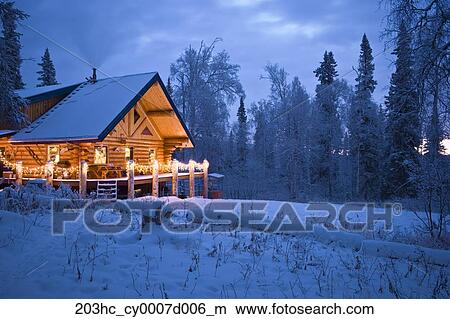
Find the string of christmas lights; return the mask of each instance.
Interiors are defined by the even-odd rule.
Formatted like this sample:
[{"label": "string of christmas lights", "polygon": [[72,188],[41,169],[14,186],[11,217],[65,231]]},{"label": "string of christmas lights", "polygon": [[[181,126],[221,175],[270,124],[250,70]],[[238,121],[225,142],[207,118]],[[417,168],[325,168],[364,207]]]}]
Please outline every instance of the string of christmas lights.
[{"label": "string of christmas lights", "polygon": [[[44,165],[43,165],[31,167],[26,166],[22,166],[22,171],[24,175],[26,175],[37,176],[37,175],[41,176],[45,175],[46,167],[48,166]],[[75,175],[78,175],[78,171],[79,171],[78,167],[65,168],[56,166],[54,166],[53,169],[53,174],[60,175],[67,177]],[[4,156],[0,156],[0,160],[3,164],[5,166],[13,170],[16,170],[17,164],[7,160]]]},{"label": "string of christmas lights", "polygon": [[[24,175],[39,176],[44,176],[48,165],[43,165],[31,167],[25,166],[22,165],[22,171]],[[57,166],[53,166],[53,174],[57,175],[61,175],[66,178],[72,176],[77,176],[79,173],[79,168],[75,167],[65,168]],[[178,167],[178,172],[188,172],[192,164],[195,171],[204,171],[205,168],[205,163],[198,163],[193,161],[190,163],[184,163],[176,162]],[[153,165],[147,165],[136,163],[134,163],[134,169],[138,174],[142,174],[144,175],[153,173]],[[168,173],[172,172],[174,161],[167,163],[158,163],[158,173]],[[15,171],[17,164],[12,162],[8,160],[3,156],[0,155],[0,160],[3,164],[5,166]],[[127,170],[129,167],[129,163],[127,163]],[[206,165],[209,166],[209,162],[206,162]]]}]

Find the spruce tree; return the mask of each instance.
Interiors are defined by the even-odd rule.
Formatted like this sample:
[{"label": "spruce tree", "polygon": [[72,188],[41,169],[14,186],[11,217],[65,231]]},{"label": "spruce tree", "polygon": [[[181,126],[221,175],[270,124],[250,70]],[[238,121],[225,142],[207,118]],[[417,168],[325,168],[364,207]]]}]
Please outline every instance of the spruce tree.
[{"label": "spruce tree", "polygon": [[27,122],[26,118],[22,111],[25,106],[25,102],[14,91],[14,83],[10,76],[11,74],[9,67],[13,64],[8,59],[12,57],[6,53],[6,45],[2,38],[0,38],[0,115],[0,129],[10,129],[14,130],[22,128]]},{"label": "spruce tree", "polygon": [[168,77],[167,82],[166,88],[168,93],[171,98],[173,98],[173,89],[170,77]]},{"label": "spruce tree", "polygon": [[296,75],[288,86],[288,92],[284,111],[286,115],[278,120],[277,147],[283,151],[278,153],[278,158],[280,173],[280,179],[287,187],[290,200],[298,200],[305,195],[309,185],[307,170],[307,150],[310,145],[307,145],[308,131],[307,129],[310,122],[311,105],[308,93]]},{"label": "spruce tree", "polygon": [[421,144],[421,127],[419,117],[419,106],[413,71],[413,61],[411,47],[411,39],[404,23],[400,25],[397,42],[397,46],[393,53],[396,57],[395,70],[391,77],[389,93],[386,99],[387,114],[386,137],[387,151],[386,155],[387,159],[386,167],[385,171],[386,195],[403,197],[415,195],[415,184],[412,178],[414,171],[418,164],[418,150]]},{"label": "spruce tree", "polygon": [[336,70],[337,64],[331,51],[329,52],[325,51],[323,60],[320,65],[314,72],[315,75],[318,79],[320,84],[323,85],[331,85],[334,81],[337,76],[338,76],[338,72]]},{"label": "spruce tree", "polygon": [[275,136],[274,127],[270,121],[272,109],[272,106],[270,102],[265,100],[261,100],[253,106],[251,110],[255,128],[254,127],[253,144],[253,152],[256,163],[255,163],[263,178],[266,180],[270,179],[275,167]]},{"label": "spruce tree", "polygon": [[235,160],[235,139],[233,129],[231,129],[229,133],[228,140],[227,138],[226,144],[225,161],[225,165],[224,165],[227,172],[233,173],[233,171]]},{"label": "spruce tree", "polygon": [[240,105],[238,109],[237,115],[238,121],[238,126],[236,136],[236,138],[238,162],[241,166],[245,166],[247,160],[248,146],[248,126],[246,110],[244,103],[244,97],[240,96]]},{"label": "spruce tree", "polygon": [[375,88],[376,82],[373,77],[374,69],[372,50],[366,35],[364,34],[362,39],[357,74],[355,95],[352,102],[350,110],[349,131],[349,140],[352,168],[352,173],[353,195],[358,198],[371,199],[378,197],[380,186],[380,170],[379,165],[380,155],[379,150],[382,144],[380,136],[379,127],[380,126],[377,107],[372,100],[372,94]]},{"label": "spruce tree", "polygon": [[315,111],[313,117],[313,126],[311,134],[311,158],[312,166],[311,170],[312,178],[312,182],[317,186],[315,191],[326,195],[329,200],[335,196],[336,177],[338,169],[336,157],[341,147],[341,136],[340,121],[337,110],[337,94],[336,89],[333,85],[338,74],[336,70],[337,65],[332,52],[325,51],[324,57],[319,67],[314,72],[320,83],[316,87]]},{"label": "spruce tree", "polygon": [[444,136],[444,132],[440,118],[439,113],[439,96],[440,94],[439,77],[440,76],[436,75],[433,85],[433,98],[432,105],[431,114],[429,122],[427,126],[426,135],[425,151],[432,162],[439,158],[444,151],[444,147],[442,143]]},{"label": "spruce tree", "polygon": [[0,2],[0,16],[3,28],[3,35],[5,50],[4,54],[8,56],[7,60],[9,72],[9,76],[13,84],[13,89],[24,89],[24,84],[22,80],[20,69],[22,61],[20,54],[21,46],[22,48],[20,41],[21,33],[17,32],[17,22],[28,17],[28,15],[14,7],[14,2],[2,1],[4,2]]},{"label": "spruce tree", "polygon": [[44,54],[41,58],[41,63],[37,64],[41,67],[41,70],[37,71],[37,74],[39,74],[38,81],[41,81],[40,82],[37,86],[37,87],[41,87],[46,86],[59,84],[58,83],[56,79],[56,73],[54,65],[51,59],[50,54],[48,49],[47,47],[44,53]]}]

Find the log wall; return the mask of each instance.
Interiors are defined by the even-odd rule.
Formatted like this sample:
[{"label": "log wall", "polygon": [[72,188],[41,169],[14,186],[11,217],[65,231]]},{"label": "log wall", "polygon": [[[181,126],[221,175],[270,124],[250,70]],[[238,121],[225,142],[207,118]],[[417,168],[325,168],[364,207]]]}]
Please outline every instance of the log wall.
[{"label": "log wall", "polygon": [[163,141],[153,141],[134,139],[127,139],[125,142],[116,138],[107,136],[104,141],[96,143],[86,143],[74,144],[70,143],[54,144],[22,144],[16,145],[9,143],[7,139],[0,139],[0,148],[5,148],[5,153],[7,160],[14,163],[19,160],[23,162],[23,167],[38,167],[44,165],[48,160],[48,145],[57,145],[60,149],[60,158],[59,165],[65,162],[69,163],[68,167],[78,167],[81,160],[85,160],[89,165],[94,164],[94,150],[95,146],[107,146],[107,163],[119,167],[126,168],[125,147],[133,147],[134,160],[137,164],[146,165],[150,165],[150,149],[155,151],[156,159],[161,162],[165,162],[171,160],[171,154],[167,154],[167,149],[165,149]]},{"label": "log wall", "polygon": [[66,95],[62,95],[60,96],[52,97],[52,98],[38,102],[29,104],[29,105],[25,107],[23,111],[27,117],[30,122],[32,122],[39,118],[42,115],[63,99]]}]

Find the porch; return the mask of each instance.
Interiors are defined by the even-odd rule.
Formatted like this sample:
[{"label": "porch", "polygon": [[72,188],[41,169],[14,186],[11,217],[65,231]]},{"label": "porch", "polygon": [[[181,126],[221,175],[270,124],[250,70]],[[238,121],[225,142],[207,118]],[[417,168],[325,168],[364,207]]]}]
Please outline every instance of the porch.
[{"label": "porch", "polygon": [[41,167],[24,167],[20,161],[13,163],[6,161],[3,157],[3,164],[12,170],[3,173],[3,180],[8,183],[25,184],[31,181],[35,182],[39,181],[45,184],[57,187],[64,184],[78,190],[84,198],[94,193],[99,198],[127,198],[131,199],[137,196],[150,195],[157,197],[162,196],[193,197],[197,196],[208,197],[220,197],[221,190],[214,186],[215,190],[210,188],[209,181],[210,177],[214,180],[213,185],[219,184],[217,174],[208,175],[209,164],[206,160],[201,163],[190,161],[186,164],[174,160],[167,163],[161,163],[154,159],[153,165],[143,165],[136,163],[132,160],[128,161],[126,168],[122,169],[111,165],[104,165],[100,167],[96,165],[89,166],[86,161],[81,161],[78,168],[62,168],[49,161]]}]

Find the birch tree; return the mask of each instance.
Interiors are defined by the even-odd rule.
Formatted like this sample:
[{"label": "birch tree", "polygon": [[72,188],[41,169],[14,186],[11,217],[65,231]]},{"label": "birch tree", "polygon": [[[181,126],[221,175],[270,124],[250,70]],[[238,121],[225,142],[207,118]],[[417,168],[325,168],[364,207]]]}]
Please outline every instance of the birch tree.
[{"label": "birch tree", "polygon": [[221,39],[217,39],[208,45],[202,42],[197,50],[190,45],[171,66],[171,76],[173,88],[173,97],[177,105],[181,106],[183,117],[192,134],[196,144],[196,148],[187,154],[198,160],[206,158],[210,161],[213,169],[223,169],[224,161],[224,152],[223,137],[227,135],[229,112],[229,106],[235,102],[238,97],[245,95],[239,79],[239,65],[230,63],[230,57],[226,51],[215,52],[216,45]]}]

